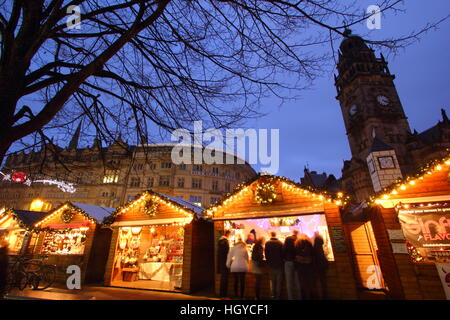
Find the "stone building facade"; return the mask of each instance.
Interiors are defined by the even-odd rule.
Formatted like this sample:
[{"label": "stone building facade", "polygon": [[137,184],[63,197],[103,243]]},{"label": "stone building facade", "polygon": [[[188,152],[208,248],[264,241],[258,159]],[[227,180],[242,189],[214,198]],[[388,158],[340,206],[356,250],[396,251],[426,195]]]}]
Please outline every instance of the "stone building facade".
[{"label": "stone building facade", "polygon": [[368,166],[367,159],[373,146],[375,138],[392,148],[395,152],[402,175],[406,176],[433,159],[439,157],[443,157],[450,146],[450,123],[445,110],[442,110],[442,120],[429,129],[419,133],[415,130],[412,132],[394,83],[395,75],[391,74],[384,56],[376,57],[374,50],[370,48],[363,39],[347,30],[346,37],[341,43],[339,53],[339,60],[337,66],[338,74],[335,78],[335,84],[337,91],[336,99],[339,101],[349,142],[352,158],[344,162],[341,182],[343,190],[354,196],[356,201],[363,201],[373,194],[374,190]]},{"label": "stone building facade", "polygon": [[109,146],[103,148],[97,140],[91,147],[78,148],[79,131],[77,130],[67,148],[53,147],[56,151],[51,153],[41,150],[36,152],[13,154],[8,157],[2,170],[5,174],[20,170],[25,172],[31,180],[46,178],[74,183],[76,188],[76,193],[63,192],[54,186],[40,183],[33,183],[29,186],[8,181],[0,181],[0,207],[11,207],[24,210],[47,211],[68,200],[76,202],[108,207],[116,207],[125,203],[138,194],[147,189],[173,196],[204,206],[208,206],[233,190],[236,185],[253,177],[256,173],[248,163],[237,164],[237,156],[233,164],[184,164],[176,165],[172,162],[171,153],[174,144],[151,144],[132,146],[120,140]]}]

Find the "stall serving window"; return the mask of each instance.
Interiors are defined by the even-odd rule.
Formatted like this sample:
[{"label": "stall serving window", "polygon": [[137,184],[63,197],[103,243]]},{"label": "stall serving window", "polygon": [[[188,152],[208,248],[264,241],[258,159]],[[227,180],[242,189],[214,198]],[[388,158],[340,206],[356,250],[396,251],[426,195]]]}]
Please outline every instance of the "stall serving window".
[{"label": "stall serving window", "polygon": [[19,254],[22,247],[25,236],[26,231],[24,229],[10,230],[1,230],[0,228],[0,239],[3,239],[8,242],[8,254],[10,254],[14,255]]},{"label": "stall serving window", "polygon": [[151,226],[129,227],[120,227],[114,263],[113,283],[139,288],[143,288],[175,290],[181,288],[184,244],[184,227],[176,225],[155,225]]},{"label": "stall serving window", "polygon": [[80,228],[72,229],[69,231],[63,233],[51,232],[46,232],[45,235],[42,246],[41,253],[51,255],[81,255],[84,253],[86,241],[88,227],[82,227]]},{"label": "stall serving window", "polygon": [[270,232],[275,231],[279,240],[284,243],[285,238],[293,234],[293,230],[297,230],[301,233],[313,238],[315,233],[318,232],[324,240],[324,253],[329,261],[334,261],[334,257],[326,220],[324,214],[314,214],[310,215],[305,215],[278,217],[251,219],[233,220],[225,221],[225,229],[231,230],[230,241],[233,246],[239,236],[247,243],[249,251],[252,251],[253,241],[258,238],[265,237],[266,241],[270,239]]}]

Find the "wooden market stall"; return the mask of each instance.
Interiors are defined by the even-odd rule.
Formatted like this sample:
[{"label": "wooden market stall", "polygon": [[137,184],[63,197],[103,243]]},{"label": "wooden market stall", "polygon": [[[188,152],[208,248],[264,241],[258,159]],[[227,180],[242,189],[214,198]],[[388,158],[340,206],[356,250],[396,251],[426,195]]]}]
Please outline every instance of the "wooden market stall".
[{"label": "wooden market stall", "polygon": [[[213,219],[214,223],[215,260],[217,263],[217,242],[227,228],[231,230],[230,247],[238,236],[245,239],[250,232],[255,232],[257,237],[264,236],[267,241],[270,237],[270,231],[277,231],[278,238],[283,241],[295,229],[311,238],[316,231],[320,233],[324,240],[324,251],[329,261],[329,269],[327,274],[328,294],[330,299],[356,299],[356,292],[351,259],[349,255],[347,235],[343,231],[340,215],[340,208],[345,202],[343,194],[339,192],[335,197],[303,186],[283,177],[260,174],[245,184],[238,186],[234,192],[215,205],[206,210],[207,215]],[[246,274],[246,283],[245,296],[249,298],[254,297],[254,279],[250,272]],[[266,270],[263,277],[261,297],[266,298],[270,297],[269,290],[268,271]],[[219,294],[220,275],[216,274],[215,285],[216,294]],[[233,288],[231,276],[228,288],[230,297]],[[285,283],[282,296],[286,299]],[[248,246],[249,252],[252,246]]]},{"label": "wooden market stall", "polygon": [[105,284],[110,286],[127,287],[132,288],[190,292],[212,285],[213,279],[213,246],[212,242],[213,230],[212,223],[203,219],[202,208],[183,200],[151,191],[146,191],[113,213],[105,223],[113,228],[113,233],[105,277]]},{"label": "wooden market stall", "polygon": [[8,244],[8,255],[17,255],[32,252],[36,241],[37,235],[33,231],[33,226],[36,221],[38,221],[48,214],[47,212],[43,212],[20,210],[9,208],[0,210],[0,240],[6,240]]},{"label": "wooden market stall", "polygon": [[371,207],[368,211],[368,217],[373,227],[373,232],[379,247],[380,266],[392,299],[450,299],[450,157],[442,159],[436,160],[424,167],[417,173],[393,184],[370,199]]},{"label": "wooden market stall", "polygon": [[35,223],[36,229],[40,231],[38,240],[33,254],[49,256],[46,263],[57,265],[57,281],[65,282],[69,274],[67,274],[67,267],[71,265],[76,265],[80,267],[81,271],[81,283],[101,283],[103,279],[111,236],[111,230],[101,228],[101,221],[112,213],[115,209],[86,204],[70,202],[66,202],[48,213],[45,217]]}]

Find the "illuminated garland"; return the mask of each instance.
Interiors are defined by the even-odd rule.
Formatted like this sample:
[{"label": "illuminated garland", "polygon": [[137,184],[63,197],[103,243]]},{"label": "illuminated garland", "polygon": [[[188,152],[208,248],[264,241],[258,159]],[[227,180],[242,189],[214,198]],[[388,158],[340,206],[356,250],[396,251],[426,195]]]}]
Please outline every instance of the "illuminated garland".
[{"label": "illuminated garland", "polygon": [[301,221],[297,218],[286,217],[284,218],[270,218],[269,221],[272,227],[289,226],[297,226],[300,222]]},{"label": "illuminated garland", "polygon": [[72,220],[74,215],[72,210],[68,209],[65,209],[61,214],[61,219],[64,223],[68,223]]},{"label": "illuminated garland", "polygon": [[153,199],[147,199],[144,205],[144,213],[148,215],[149,216],[155,216],[156,213],[159,205],[158,202],[151,200]]},{"label": "illuminated garland", "polygon": [[123,205],[118,207],[110,216],[104,218],[102,224],[108,226],[115,222],[116,217],[133,207],[141,204],[145,201],[149,200],[158,204],[162,203],[179,212],[187,216],[192,217],[197,217],[196,213],[192,209],[185,206],[181,205],[166,197],[162,195],[151,190],[147,190],[140,194],[135,197]]},{"label": "illuminated garland", "polygon": [[349,196],[345,196],[342,192],[335,193],[331,193],[327,191],[317,189],[297,183],[285,177],[263,174],[259,173],[244,183],[237,185],[233,192],[227,194],[219,201],[205,209],[204,214],[208,216],[212,216],[214,212],[241,197],[246,193],[250,191],[250,185],[260,179],[267,183],[281,182],[283,188],[286,188],[293,192],[301,193],[314,199],[322,200],[330,203],[334,202],[338,206],[343,206],[347,205],[350,198]]},{"label": "illuminated garland", "polygon": [[[411,175],[403,179],[398,179],[389,186],[376,193],[376,194],[369,198],[367,203],[372,206],[380,204],[382,200],[386,200],[390,199],[391,195],[397,195],[400,189],[402,191],[407,190],[408,186],[412,186],[416,184],[418,179],[420,181],[424,179],[425,176],[433,174],[434,171],[440,171],[444,169],[444,166],[450,166],[450,155],[448,155],[441,159],[436,159],[430,162],[419,170],[416,174]],[[446,150],[449,152],[449,149]]]},{"label": "illuminated garland", "polygon": [[407,248],[410,258],[412,261],[413,262],[423,262],[424,260],[424,259],[420,254],[416,248],[411,243],[407,242],[406,241],[407,247]]},{"label": "illuminated garland", "polygon": [[257,203],[262,204],[268,204],[273,202],[276,198],[277,197],[276,190],[275,186],[273,184],[265,182],[263,182],[257,185],[255,192],[255,196],[254,198]]}]

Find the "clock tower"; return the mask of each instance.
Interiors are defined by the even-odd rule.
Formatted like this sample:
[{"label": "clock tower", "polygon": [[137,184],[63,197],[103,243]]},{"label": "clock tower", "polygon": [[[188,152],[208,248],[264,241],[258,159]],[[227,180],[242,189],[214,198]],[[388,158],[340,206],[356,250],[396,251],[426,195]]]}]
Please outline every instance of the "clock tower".
[{"label": "clock tower", "polygon": [[343,185],[355,193],[357,199],[361,199],[373,193],[372,183],[366,160],[368,156],[375,136],[391,146],[395,151],[401,171],[404,175],[410,171],[410,162],[407,154],[406,143],[410,133],[409,125],[393,81],[396,77],[390,73],[388,65],[383,56],[376,57],[373,49],[369,48],[361,37],[351,34],[351,30],[345,30],[345,38],[340,45],[338,65],[337,63],[338,74],[335,78],[335,84],[337,91],[336,99],[339,101],[347,133],[352,159],[344,164],[343,175]]}]

